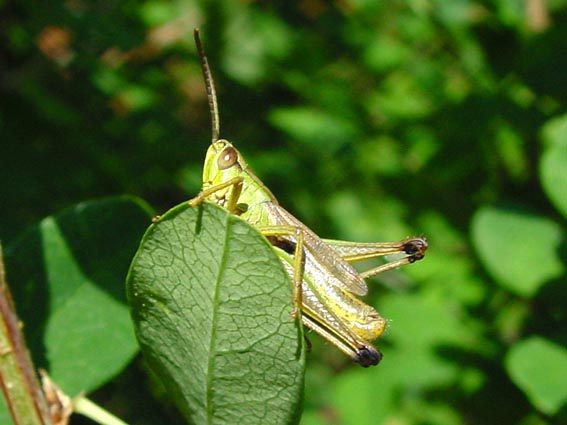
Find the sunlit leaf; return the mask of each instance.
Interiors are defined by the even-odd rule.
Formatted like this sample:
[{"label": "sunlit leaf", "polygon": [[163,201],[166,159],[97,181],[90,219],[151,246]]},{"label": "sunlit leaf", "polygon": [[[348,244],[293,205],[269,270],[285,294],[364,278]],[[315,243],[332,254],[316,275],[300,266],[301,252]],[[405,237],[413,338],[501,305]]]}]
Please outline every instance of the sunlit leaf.
[{"label": "sunlit leaf", "polygon": [[546,282],[561,275],[564,269],[558,253],[563,236],[561,228],[554,222],[546,218],[515,210],[490,207],[485,207],[476,212],[472,225],[472,236],[476,251],[488,270],[499,284],[516,293],[523,296],[532,296]]},{"label": "sunlit leaf", "polygon": [[194,423],[229,424],[242,423],[251,424],[294,423],[298,420],[299,406],[303,388],[303,364],[301,327],[292,316],[292,299],[291,284],[282,265],[269,244],[255,229],[220,207],[206,204],[198,208],[191,208],[183,204],[167,212],[156,225],[150,226],[132,264],[127,284],[128,296],[139,340],[146,357],[187,419]]},{"label": "sunlit leaf", "polygon": [[567,352],[565,348],[543,338],[535,336],[515,344],[507,354],[505,361],[506,368],[512,380],[526,395],[535,407],[549,415],[555,414],[567,401]]},{"label": "sunlit leaf", "polygon": [[567,121],[567,117],[563,117],[549,122],[544,129],[543,133],[546,144],[546,148],[541,158],[540,165],[540,175],[543,187],[550,199],[559,211],[567,218]]},{"label": "sunlit leaf", "polygon": [[281,108],[271,111],[269,118],[270,122],[287,134],[306,146],[311,146],[315,147],[324,141],[326,149],[333,151],[337,150],[352,140],[357,138],[357,129],[352,123],[337,116],[334,116],[324,111],[312,108],[300,107],[293,108]]}]

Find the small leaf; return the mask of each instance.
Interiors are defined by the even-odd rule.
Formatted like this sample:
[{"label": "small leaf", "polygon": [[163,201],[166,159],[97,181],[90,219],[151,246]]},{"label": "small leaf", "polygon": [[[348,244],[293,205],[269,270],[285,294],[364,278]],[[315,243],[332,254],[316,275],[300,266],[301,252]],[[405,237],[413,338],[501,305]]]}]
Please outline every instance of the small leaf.
[{"label": "small leaf", "polygon": [[541,158],[540,167],[540,176],[544,190],[557,209],[567,218],[567,116],[550,121],[544,128],[543,137],[546,143],[546,148]]},{"label": "small leaf", "polygon": [[272,247],[253,227],[218,206],[205,204],[198,208],[191,208],[184,203],[166,213],[159,222],[148,229],[131,267],[127,282],[127,291],[138,338],[145,356],[166,387],[180,409],[191,423],[228,424],[276,424],[297,422],[303,383],[304,362],[301,327],[292,317],[292,298],[291,283]]},{"label": "small leaf", "polygon": [[222,36],[226,43],[222,56],[222,68],[233,78],[241,84],[259,87],[263,79],[273,77],[273,71],[270,67],[274,60],[282,60],[288,55],[293,46],[293,38],[295,34],[275,15],[261,13],[241,2],[227,2],[224,11],[229,14],[231,18]]},{"label": "small leaf", "polygon": [[499,284],[522,296],[532,296],[546,282],[561,275],[565,269],[558,255],[558,251],[562,240],[562,230],[555,222],[536,215],[509,209],[486,207],[480,209],[475,215],[472,225],[472,237],[477,252],[485,266]]},{"label": "small leaf", "polygon": [[315,108],[299,107],[282,107],[271,111],[269,117],[270,122],[294,139],[308,147],[316,147],[323,143],[326,149],[331,152],[335,152],[353,140],[358,138],[357,129],[350,121],[327,112]]},{"label": "small leaf", "polygon": [[534,406],[546,414],[553,415],[567,402],[567,350],[560,346],[546,339],[535,336],[515,344],[507,354],[505,361],[507,371],[513,381],[526,395]]},{"label": "small leaf", "polygon": [[43,220],[7,249],[7,275],[19,315],[25,324],[25,332],[36,366],[46,368],[57,385],[70,395],[83,391],[89,392],[99,387],[116,375],[129,363],[138,350],[125,300],[123,285],[128,266],[142,233],[151,217],[146,206],[128,197],[117,197],[99,201],[85,202]]}]

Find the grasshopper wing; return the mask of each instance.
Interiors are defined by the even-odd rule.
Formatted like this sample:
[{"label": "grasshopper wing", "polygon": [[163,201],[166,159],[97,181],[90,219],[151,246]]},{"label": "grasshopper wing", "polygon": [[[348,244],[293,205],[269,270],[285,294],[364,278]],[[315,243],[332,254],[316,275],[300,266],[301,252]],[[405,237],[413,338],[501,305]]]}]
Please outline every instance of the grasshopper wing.
[{"label": "grasshopper wing", "polygon": [[365,282],[354,267],[346,261],[330,246],[320,238],[311,230],[282,207],[274,203],[266,203],[262,206],[267,209],[271,217],[274,217],[277,223],[297,228],[303,233],[305,249],[305,272],[309,274],[325,276],[329,284],[339,287],[356,295],[366,295],[368,290]]}]

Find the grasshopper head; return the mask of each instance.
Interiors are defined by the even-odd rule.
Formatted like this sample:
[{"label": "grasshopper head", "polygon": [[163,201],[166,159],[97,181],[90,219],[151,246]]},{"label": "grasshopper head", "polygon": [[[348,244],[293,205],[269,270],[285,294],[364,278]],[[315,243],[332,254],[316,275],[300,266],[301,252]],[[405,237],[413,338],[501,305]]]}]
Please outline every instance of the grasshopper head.
[{"label": "grasshopper head", "polygon": [[[207,152],[203,172],[203,191],[209,190],[210,195],[207,195],[207,200],[232,210],[235,206],[239,214],[247,211],[251,212],[256,206],[264,202],[270,202],[277,203],[273,195],[254,174],[248,167],[247,163],[237,149],[228,141],[224,139],[218,139],[212,143]],[[241,189],[235,194],[234,189],[237,182],[241,184]],[[237,199],[230,199],[236,195]]]},{"label": "grasshopper head", "polygon": [[[207,151],[203,172],[203,180],[204,188],[215,186],[226,182],[233,178],[243,175],[243,171],[247,169],[247,164],[236,148],[228,141],[224,139],[219,139],[211,144]],[[220,190],[216,195],[217,197],[222,196],[228,191],[228,187],[226,190]]]}]

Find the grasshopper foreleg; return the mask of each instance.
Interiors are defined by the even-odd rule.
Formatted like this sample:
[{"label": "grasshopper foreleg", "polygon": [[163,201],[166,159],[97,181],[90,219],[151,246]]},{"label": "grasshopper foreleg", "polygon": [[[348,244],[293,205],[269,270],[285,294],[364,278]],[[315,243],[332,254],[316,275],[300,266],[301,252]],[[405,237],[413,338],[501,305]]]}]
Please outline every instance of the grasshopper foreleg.
[{"label": "grasshopper foreleg", "polygon": [[[227,181],[204,189],[195,197],[188,201],[189,206],[196,207],[209,198],[211,195],[220,194],[220,196],[215,197],[212,201],[222,206],[232,213],[238,215],[243,212],[238,203],[243,187],[243,179],[241,176],[237,176],[228,180]],[[225,189],[229,189],[227,194]]]}]

